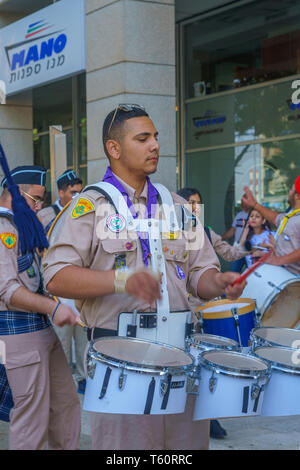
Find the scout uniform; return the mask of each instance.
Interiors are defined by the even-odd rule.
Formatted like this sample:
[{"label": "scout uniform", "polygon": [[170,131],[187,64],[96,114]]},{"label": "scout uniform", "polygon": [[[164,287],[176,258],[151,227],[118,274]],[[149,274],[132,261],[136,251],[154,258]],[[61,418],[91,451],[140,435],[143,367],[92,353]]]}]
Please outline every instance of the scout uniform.
[{"label": "scout uniform", "polygon": [[[276,255],[280,257],[281,256],[289,254],[296,250],[300,248],[300,209],[291,209],[288,213],[284,214],[279,214],[276,218],[275,223],[277,230],[275,235],[276,243]],[[299,261],[283,266],[288,270],[296,275],[300,275],[300,261]],[[300,194],[300,174],[295,181],[295,188],[297,193]]]},{"label": "scout uniform", "polygon": [[63,208],[60,203],[57,199],[54,204],[44,208],[39,211],[37,215],[39,219],[43,225],[45,229],[46,234],[47,233],[52,223],[56,217]]},{"label": "scout uniform", "polygon": [[[6,357],[5,370],[14,405],[10,412],[10,449],[36,450],[44,449],[48,443],[51,449],[78,449],[80,433],[80,405],[72,377],[58,338],[54,332],[47,315],[19,310],[11,304],[11,299],[16,290],[22,286],[32,292],[43,293],[43,285],[39,265],[39,258],[35,252],[20,256],[18,247],[19,235],[15,225],[12,212],[0,207],[0,339],[6,344]],[[35,171],[37,167],[28,167],[23,171],[21,166],[15,174],[13,170],[11,174],[16,184],[33,184],[44,185],[45,169]]]},{"label": "scout uniform", "polygon": [[[65,325],[62,327],[58,327],[54,324],[54,329],[60,340],[69,365],[72,366],[72,339],[74,339],[74,346],[76,365],[76,380],[78,383],[85,379],[84,367],[83,363],[87,340],[84,330],[78,325]],[[54,204],[39,211],[37,215],[44,227],[46,234],[57,216],[63,208],[58,198]],[[79,179],[73,170],[66,170],[57,180],[58,189],[61,184],[69,184],[73,181]],[[74,310],[76,310],[73,300],[63,301],[68,304]]]},{"label": "scout uniform", "polygon": [[[108,232],[115,230],[110,222],[115,211],[102,194],[91,189],[75,198],[64,214],[63,226],[43,259],[44,280],[46,286],[58,271],[66,266],[71,265],[99,270],[107,270],[127,267],[136,270],[144,267],[144,253],[138,240],[120,237],[109,237],[103,228],[108,224]],[[185,413],[177,415],[154,415],[146,416],[120,415],[92,413],[92,440],[94,449],[207,449],[209,440],[209,421],[192,421],[193,397],[189,396]],[[219,262],[206,236],[201,250],[187,251],[185,239],[162,240],[164,256],[165,256],[170,307],[172,311],[188,310],[187,289],[196,297],[198,280],[205,271],[212,268],[219,269]],[[81,317],[91,330],[91,337],[101,336],[105,334],[116,334],[119,312],[131,312],[135,310],[149,312],[156,310],[155,302],[151,305],[126,293],[109,295],[90,299],[76,300],[76,306],[81,313]],[[118,178],[125,189],[131,202],[139,208],[138,217],[143,219],[143,209],[146,205],[148,192],[147,182],[138,199],[134,189]],[[174,203],[184,205],[187,201],[172,193]]]}]

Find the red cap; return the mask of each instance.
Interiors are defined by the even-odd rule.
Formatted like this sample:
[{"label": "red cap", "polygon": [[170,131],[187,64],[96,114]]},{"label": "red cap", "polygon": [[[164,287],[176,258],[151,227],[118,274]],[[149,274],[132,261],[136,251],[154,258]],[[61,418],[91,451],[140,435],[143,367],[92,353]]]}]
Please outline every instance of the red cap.
[{"label": "red cap", "polygon": [[296,179],[294,185],[295,183],[295,186],[296,192],[300,194],[300,175],[298,175]]}]

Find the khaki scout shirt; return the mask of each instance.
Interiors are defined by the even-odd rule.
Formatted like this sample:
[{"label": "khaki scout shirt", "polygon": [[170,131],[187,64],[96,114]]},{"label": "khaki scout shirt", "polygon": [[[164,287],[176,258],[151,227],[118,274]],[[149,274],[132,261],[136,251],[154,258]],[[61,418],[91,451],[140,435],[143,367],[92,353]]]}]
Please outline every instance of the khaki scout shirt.
[{"label": "khaki scout shirt", "polygon": [[[18,265],[17,261],[18,257],[18,233],[16,228],[6,217],[0,217],[0,311],[10,310],[13,311],[22,311],[18,309],[10,304],[11,297],[19,287],[24,287],[33,292],[37,292],[39,288],[41,280],[39,266],[39,259],[36,254],[31,266],[21,273],[18,273]],[[0,212],[3,212],[3,208],[0,207]],[[12,239],[16,243],[11,243]]]},{"label": "khaki scout shirt", "polygon": [[[294,251],[300,248],[300,213],[297,213],[288,220],[283,231],[277,240],[276,247],[276,252],[277,256],[281,256],[289,254]],[[295,274],[300,275],[300,260],[298,262],[283,266],[291,272]],[[282,213],[277,216],[275,223],[278,228],[283,219],[286,214]]]},{"label": "khaki scout shirt", "polygon": [[210,230],[211,238],[213,247],[217,254],[225,260],[230,262],[238,259],[242,258],[250,253],[245,250],[242,246],[238,245],[233,246],[226,242],[227,241],[222,240],[221,236],[216,233],[211,229]]},{"label": "khaki scout shirt", "polygon": [[[107,202],[103,195],[94,190],[89,190],[75,198],[63,214],[64,219],[58,233],[52,243],[50,237],[50,247],[43,259],[43,273],[46,286],[58,271],[69,265],[79,266],[96,270],[112,270],[120,255],[125,257],[127,267],[135,269],[144,267],[143,256],[139,240],[132,240],[132,233],[124,232],[127,238],[119,238],[114,234],[114,238],[103,237],[98,224],[104,226],[108,216],[115,214],[113,206]],[[163,239],[162,242],[165,259],[170,306],[170,311],[183,310],[189,310],[187,289],[196,297],[198,280],[207,269],[213,268],[219,270],[219,262],[205,234],[204,244],[201,250],[187,251],[185,238],[179,238],[175,240]],[[137,298],[124,293],[110,295],[94,298],[76,300],[76,307],[80,311],[82,320],[91,328],[96,326],[111,329],[117,329],[118,314],[122,312],[132,312],[135,308],[139,311],[156,311],[155,303],[151,305]],[[122,181],[122,183],[134,205],[138,204],[137,212],[139,217],[143,218],[147,199],[147,183],[138,199],[135,195],[135,190]],[[93,204],[94,208],[91,212],[75,218],[71,215],[78,200],[83,197]],[[186,204],[185,200],[175,194],[172,194],[173,200],[181,205]],[[180,279],[176,266],[180,267],[185,273],[185,279]],[[109,235],[113,234],[108,229]],[[119,235],[124,236],[122,231]]]},{"label": "khaki scout shirt", "polygon": [[53,221],[56,217],[56,213],[53,207],[52,206],[48,206],[38,211],[37,215],[39,219],[44,227],[45,229],[49,224],[49,223]]}]

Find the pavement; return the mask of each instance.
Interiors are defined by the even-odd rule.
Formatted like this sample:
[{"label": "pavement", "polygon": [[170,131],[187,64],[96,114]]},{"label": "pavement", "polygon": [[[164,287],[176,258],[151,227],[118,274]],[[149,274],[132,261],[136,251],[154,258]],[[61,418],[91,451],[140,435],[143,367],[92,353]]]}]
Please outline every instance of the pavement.
[{"label": "pavement", "polygon": [[[223,439],[210,439],[210,450],[300,450],[300,415],[294,415],[285,417],[266,417],[258,416],[224,419],[219,420],[220,424],[227,430],[227,436]],[[80,450],[91,450],[91,437],[89,417],[89,412],[82,411],[81,422],[82,423],[80,445]],[[8,440],[9,424],[0,420],[0,450],[8,450]],[[80,394],[81,403],[83,398]]]}]

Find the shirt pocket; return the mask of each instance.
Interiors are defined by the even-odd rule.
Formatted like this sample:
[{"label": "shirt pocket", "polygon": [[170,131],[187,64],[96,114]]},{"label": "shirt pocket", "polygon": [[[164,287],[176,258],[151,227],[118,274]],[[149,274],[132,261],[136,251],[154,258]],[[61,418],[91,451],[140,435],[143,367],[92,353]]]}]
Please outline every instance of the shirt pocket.
[{"label": "shirt pocket", "polygon": [[167,262],[182,263],[186,263],[188,258],[188,251],[186,247],[186,241],[184,240],[169,240],[163,239],[162,242],[162,246],[164,254],[165,259]]},{"label": "shirt pocket", "polygon": [[137,252],[137,244],[136,240],[122,239],[108,239],[102,241],[102,246],[107,262],[105,269],[123,269],[127,267],[131,267],[135,266],[136,262]]}]

